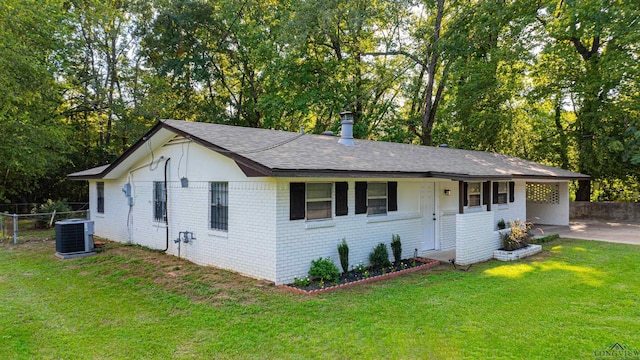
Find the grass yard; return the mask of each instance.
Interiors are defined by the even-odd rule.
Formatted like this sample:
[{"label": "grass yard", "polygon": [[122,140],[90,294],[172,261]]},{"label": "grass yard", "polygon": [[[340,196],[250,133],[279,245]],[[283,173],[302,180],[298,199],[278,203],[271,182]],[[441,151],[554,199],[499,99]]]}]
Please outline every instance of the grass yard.
[{"label": "grass yard", "polygon": [[594,351],[601,351],[616,342],[640,351],[640,247],[599,242],[560,239],[545,244],[542,254],[516,263],[487,262],[475,265],[468,272],[454,271],[449,265],[383,282],[315,297],[294,295],[263,282],[245,278],[219,269],[199,267],[173,257],[134,247],[110,243],[98,256],[63,261],[54,257],[55,243],[51,241],[31,241],[17,246],[4,241],[0,248],[0,359],[62,358],[68,359],[113,358],[362,358],[481,359],[487,358],[536,359],[594,359]]}]

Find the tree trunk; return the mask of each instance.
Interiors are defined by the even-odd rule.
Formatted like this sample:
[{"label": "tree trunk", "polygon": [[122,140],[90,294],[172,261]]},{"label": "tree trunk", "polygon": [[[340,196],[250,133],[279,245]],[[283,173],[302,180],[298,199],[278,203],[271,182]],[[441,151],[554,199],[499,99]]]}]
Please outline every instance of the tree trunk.
[{"label": "tree trunk", "polygon": [[590,201],[591,187],[591,181],[589,180],[578,180],[578,187],[576,191],[576,201]]}]

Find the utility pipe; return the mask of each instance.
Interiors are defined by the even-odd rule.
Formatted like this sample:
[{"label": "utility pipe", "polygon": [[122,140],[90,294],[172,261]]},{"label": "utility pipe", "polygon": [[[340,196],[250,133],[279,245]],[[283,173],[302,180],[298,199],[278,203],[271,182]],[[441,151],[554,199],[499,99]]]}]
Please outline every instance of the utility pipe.
[{"label": "utility pipe", "polygon": [[169,247],[169,208],[168,185],[168,177],[167,173],[168,169],[168,164],[171,158],[167,158],[165,162],[164,171],[164,176],[165,208],[165,214],[166,244],[165,249],[161,251],[166,252]]}]

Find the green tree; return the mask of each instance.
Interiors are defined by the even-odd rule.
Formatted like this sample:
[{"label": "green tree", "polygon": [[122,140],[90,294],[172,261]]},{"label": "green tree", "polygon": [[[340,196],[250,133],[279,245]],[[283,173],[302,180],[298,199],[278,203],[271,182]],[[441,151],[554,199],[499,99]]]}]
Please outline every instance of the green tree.
[{"label": "green tree", "polygon": [[[608,177],[619,178],[629,174],[638,175],[638,167],[633,161],[635,131],[637,122],[633,108],[633,98],[638,99],[631,89],[637,88],[638,74],[638,52],[637,45],[640,41],[640,35],[635,31],[630,31],[640,15],[640,10],[633,1],[544,1],[537,12],[538,20],[541,25],[544,44],[540,59],[552,58],[551,63],[564,61],[564,65],[557,66],[559,83],[567,85],[558,95],[567,97],[577,118],[567,130],[574,140],[577,148],[577,170],[591,175],[596,179]],[[589,200],[591,191],[589,181],[579,181],[576,200]]]},{"label": "green tree", "polygon": [[0,97],[0,133],[4,135],[0,145],[0,201],[29,201],[38,200],[38,187],[45,187],[40,193],[51,192],[62,165],[67,164],[68,145],[66,140],[69,135],[59,111],[63,101],[63,88],[56,78],[57,66],[64,54],[61,36],[66,30],[63,25],[63,1],[49,1],[44,3],[26,0],[8,0],[0,3]]}]

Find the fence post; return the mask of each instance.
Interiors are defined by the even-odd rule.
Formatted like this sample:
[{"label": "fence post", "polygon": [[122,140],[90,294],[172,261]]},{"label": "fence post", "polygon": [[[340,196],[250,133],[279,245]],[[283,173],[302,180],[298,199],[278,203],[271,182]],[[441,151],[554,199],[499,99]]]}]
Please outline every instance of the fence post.
[{"label": "fence post", "polygon": [[3,217],[1,213],[0,215],[0,233],[3,240],[4,240],[4,232],[3,221]]},{"label": "fence post", "polygon": [[17,244],[18,242],[18,216],[17,214],[13,214],[13,219],[14,237],[14,244]]}]

